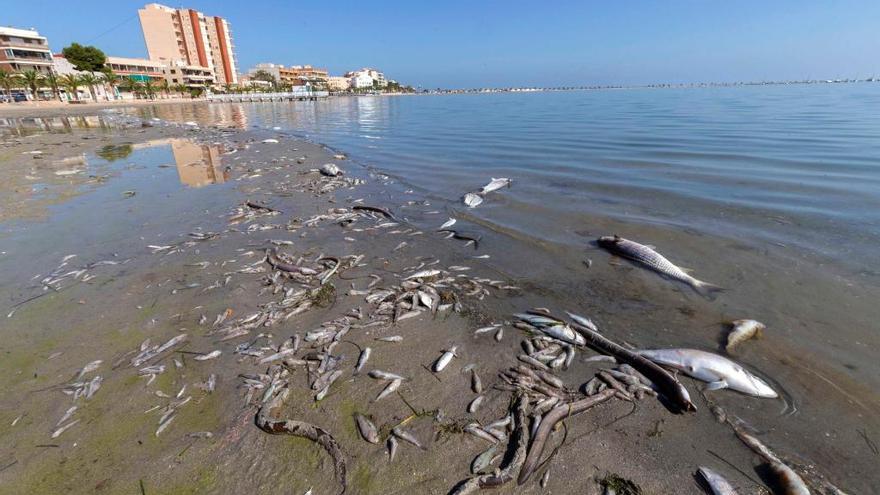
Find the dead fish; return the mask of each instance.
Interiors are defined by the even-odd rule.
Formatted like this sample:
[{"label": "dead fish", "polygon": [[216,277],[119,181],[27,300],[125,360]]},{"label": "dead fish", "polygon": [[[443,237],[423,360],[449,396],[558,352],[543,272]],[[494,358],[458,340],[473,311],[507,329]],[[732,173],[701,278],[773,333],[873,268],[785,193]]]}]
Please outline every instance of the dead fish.
[{"label": "dead fish", "polygon": [[457,346],[454,346],[447,350],[437,359],[433,365],[432,369],[435,373],[443,371],[447,365],[451,362],[452,358],[456,356]]},{"label": "dead fish", "polygon": [[82,378],[85,374],[95,370],[99,368],[102,363],[102,360],[96,360],[89,363],[84,366],[79,372],[75,379]]},{"label": "dead fish", "polygon": [[599,332],[598,328],[589,318],[566,311],[566,313],[573,321],[594,331]]},{"label": "dead fish", "polygon": [[472,423],[465,426],[464,431],[467,433],[471,434],[489,442],[493,444],[497,444],[499,440],[484,430],[476,423]]},{"label": "dead fish", "polygon": [[784,463],[765,445],[755,437],[747,433],[740,428],[735,426],[734,430],[738,437],[748,446],[768,462],[773,473],[776,477],[779,485],[785,495],[810,495],[810,492],[802,478],[792,469]]},{"label": "dead fish", "polygon": [[284,358],[296,352],[296,348],[288,348],[266,357],[262,358],[259,362],[259,364],[265,364],[279,360]]},{"label": "dead fish", "polygon": [[478,394],[482,393],[483,389],[481,380],[479,376],[473,368],[471,371],[472,375],[471,380],[471,387],[474,393]]},{"label": "dead fish", "polygon": [[692,349],[660,349],[636,351],[638,354],[656,363],[677,369],[692,377],[708,383],[707,390],[714,390],[729,388],[753,396],[768,398],[775,398],[779,396],[768,384],[733,361],[722,356],[704,351]]},{"label": "dead fish", "polygon": [[483,202],[483,198],[479,195],[475,193],[467,193],[463,196],[462,200],[465,205],[471,208],[473,208],[479,205]]},{"label": "dead fish", "polygon": [[214,350],[207,354],[203,354],[195,357],[193,359],[197,361],[205,361],[216,358],[217,357],[221,355],[222,351],[220,350]]},{"label": "dead fish", "polygon": [[389,336],[377,338],[374,340],[386,342],[391,342],[395,343],[403,341],[403,337],[399,335],[395,335],[393,336]]},{"label": "dead fish", "polygon": [[480,193],[484,195],[504,187],[510,187],[512,181],[508,178],[491,178],[491,182],[482,187]]},{"label": "dead fish", "polygon": [[389,458],[389,462],[393,462],[394,458],[395,458],[398,446],[398,441],[393,435],[389,436],[386,444],[388,449]]},{"label": "dead fish", "polygon": [[494,457],[497,450],[497,444],[494,444],[474,458],[471,464],[471,470],[472,474],[478,474],[491,465],[491,462]]},{"label": "dead fish", "polygon": [[326,175],[328,177],[336,177],[343,174],[341,170],[337,167],[335,163],[324,163],[319,170],[322,175]]},{"label": "dead fish", "polygon": [[265,139],[261,142],[264,143],[270,144],[274,143],[276,143],[280,142],[276,139],[275,139],[269,138],[271,139]]},{"label": "dead fish", "polygon": [[439,230],[442,230],[452,226],[456,223],[456,219],[450,217],[450,218],[439,227]]},{"label": "dead fish", "polygon": [[355,416],[356,423],[359,431],[364,440],[370,443],[377,444],[379,443],[379,435],[376,426],[367,418],[361,414],[357,413]]},{"label": "dead fish", "polygon": [[400,386],[403,381],[400,379],[395,379],[388,383],[388,384],[378,396],[374,400],[374,402],[378,401],[386,397],[397,390]]},{"label": "dead fish", "polygon": [[423,448],[419,441],[415,437],[415,436],[403,429],[399,426],[392,429],[392,434],[400,439],[410,443],[418,448],[422,449]]},{"label": "dead fish", "polygon": [[441,274],[441,271],[436,269],[430,269],[426,270],[423,270],[415,273],[403,279],[404,280],[410,280],[420,278],[428,278],[436,276]]},{"label": "dead fish", "polygon": [[365,347],[361,352],[354,371],[355,374],[359,373],[369,358],[371,353],[371,348]]},{"label": "dead fish", "polygon": [[698,474],[705,480],[714,495],[737,495],[736,491],[730,483],[722,476],[713,470],[702,465],[698,470]]},{"label": "dead fish", "polygon": [[67,430],[81,421],[78,419],[69,423],[68,424],[56,429],[51,435],[51,438],[57,438]]},{"label": "dead fish", "polygon": [[765,325],[755,320],[747,319],[742,319],[731,322],[732,328],[727,337],[726,351],[730,352],[734,346],[751,338],[756,337],[761,337],[765,328]]},{"label": "dead fish", "polygon": [[[56,424],[56,428],[69,419],[78,408],[78,406],[72,406],[72,407],[68,409],[62,417]],[[16,421],[12,423],[13,427],[17,421]]]},{"label": "dead fish", "polygon": [[649,247],[615,235],[600,237],[597,242],[599,246],[613,253],[642,264],[658,273],[691,286],[694,290],[705,297],[709,297],[716,292],[722,291],[722,288],[699,280],[693,277],[661,255]]},{"label": "dead fish", "polygon": [[483,396],[479,395],[471,401],[467,408],[468,413],[472,414],[476,412],[479,408],[483,400]]},{"label": "dead fish", "polygon": [[397,374],[392,373],[380,370],[371,370],[368,374],[368,376],[375,379],[384,380],[404,380],[405,378]]}]

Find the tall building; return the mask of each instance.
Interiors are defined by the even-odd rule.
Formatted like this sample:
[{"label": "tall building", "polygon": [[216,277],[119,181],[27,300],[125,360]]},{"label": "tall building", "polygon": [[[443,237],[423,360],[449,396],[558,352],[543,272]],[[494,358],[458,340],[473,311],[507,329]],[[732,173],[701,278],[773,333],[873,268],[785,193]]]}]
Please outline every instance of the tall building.
[{"label": "tall building", "polygon": [[208,16],[192,9],[176,9],[155,3],[147,5],[138,12],[149,58],[153,60],[159,60],[169,64],[181,62],[186,65],[204,67],[211,71],[217,84],[237,84],[237,65],[229,25],[225,19],[215,16]]},{"label": "tall building", "polygon": [[44,73],[51,72],[53,64],[53,58],[46,38],[39,35],[38,31],[31,29],[21,29],[9,27],[0,27],[0,69],[4,69],[9,72],[18,72],[32,69]]},{"label": "tall building", "polygon": [[330,75],[326,69],[316,68],[309,65],[298,65],[286,67],[284,65],[269,63],[259,63],[247,73],[251,76],[260,71],[265,72],[273,76],[278,83],[288,83],[292,85],[297,86],[308,84],[326,84]]}]

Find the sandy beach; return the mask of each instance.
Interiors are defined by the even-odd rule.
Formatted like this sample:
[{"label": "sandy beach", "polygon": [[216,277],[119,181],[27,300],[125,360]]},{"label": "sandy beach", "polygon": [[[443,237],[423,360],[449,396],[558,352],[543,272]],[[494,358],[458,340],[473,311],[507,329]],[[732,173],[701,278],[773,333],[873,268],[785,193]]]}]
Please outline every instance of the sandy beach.
[{"label": "sandy beach", "polygon": [[[705,493],[696,470],[705,465],[723,474],[743,494],[765,493],[773,478],[757,455],[735,435],[731,423],[741,422],[764,441],[818,493],[870,493],[875,481],[854,476],[871,468],[872,460],[835,447],[810,457],[798,454],[800,431],[759,422],[790,406],[783,401],[753,398],[731,391],[702,392],[705,383],[678,374],[698,411],[677,413],[658,387],[646,389],[624,382],[615,395],[614,380],[595,377],[618,367],[589,346],[553,338],[511,316],[541,307],[569,323],[565,310],[593,317],[584,294],[568,296],[527,276],[552,260],[535,261],[518,273],[493,261],[507,249],[492,236],[473,240],[436,231],[450,215],[380,171],[359,166],[345,152],[269,130],[203,126],[105,112],[97,124],[77,125],[75,119],[117,105],[64,107],[74,123],[42,130],[10,126],[2,140],[2,269],[6,282],[0,289],[4,312],[0,396],[0,485],[6,493],[229,493],[296,494],[451,493],[468,483],[498,484],[497,493],[645,493]],[[534,426],[539,416],[604,393],[609,399],[573,416],[566,413],[550,433],[542,456],[535,457]],[[854,407],[871,423],[880,404],[848,379],[821,370],[863,401]],[[601,333],[619,343],[645,344],[636,327],[601,326]],[[58,108],[0,108],[3,117],[55,117]],[[679,303],[681,323],[710,303],[690,300]],[[608,291],[626,292],[605,265],[590,273],[611,280]],[[527,455],[539,461],[527,481],[517,484]],[[356,418],[365,417],[376,427],[376,444],[369,441]],[[317,171],[331,162],[344,172],[333,178]],[[274,419],[303,421],[268,431]],[[649,306],[637,293],[621,304]],[[437,372],[437,360],[453,349],[447,365]],[[478,456],[487,461],[478,475],[471,470]],[[587,390],[594,377],[606,391]],[[376,369],[399,377],[373,378]]]}]

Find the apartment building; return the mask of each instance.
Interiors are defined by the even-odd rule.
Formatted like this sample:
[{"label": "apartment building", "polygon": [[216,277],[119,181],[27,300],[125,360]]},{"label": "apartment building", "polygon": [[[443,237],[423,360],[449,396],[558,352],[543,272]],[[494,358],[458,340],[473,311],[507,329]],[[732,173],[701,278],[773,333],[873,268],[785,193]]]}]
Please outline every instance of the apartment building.
[{"label": "apartment building", "polygon": [[329,76],[327,83],[329,91],[345,91],[349,89],[351,85],[350,79],[343,76]]},{"label": "apartment building", "polygon": [[[379,88],[383,88],[387,86],[387,82],[383,73],[375,69],[369,68],[363,68],[358,70],[348,72],[344,75],[351,80],[352,87],[361,88],[370,87],[374,81]],[[369,78],[369,84],[366,82]]]},{"label": "apartment building", "polygon": [[329,77],[327,69],[315,68],[310,65],[297,65],[287,67],[281,64],[265,63],[259,63],[249,70],[248,74],[252,76],[259,71],[265,72],[273,76],[278,83],[287,83],[296,86],[304,85],[308,83],[313,84],[327,84]]},{"label": "apartment building", "polygon": [[108,56],[105,63],[105,67],[109,67],[113,72],[121,76],[142,82],[149,80],[160,80],[164,78],[165,66],[163,63],[157,61],[145,59]]},{"label": "apartment building", "polygon": [[223,18],[216,16],[208,16],[192,9],[176,9],[155,3],[147,5],[138,11],[148,55],[151,60],[162,61],[169,65],[180,62],[190,67],[204,67],[212,72],[214,84],[234,84],[238,81],[236,61],[229,23]]},{"label": "apartment building", "polygon": [[22,29],[0,26],[0,69],[4,69],[9,72],[18,72],[32,69],[46,74],[52,70],[53,60],[47,39],[39,34],[35,29]]}]

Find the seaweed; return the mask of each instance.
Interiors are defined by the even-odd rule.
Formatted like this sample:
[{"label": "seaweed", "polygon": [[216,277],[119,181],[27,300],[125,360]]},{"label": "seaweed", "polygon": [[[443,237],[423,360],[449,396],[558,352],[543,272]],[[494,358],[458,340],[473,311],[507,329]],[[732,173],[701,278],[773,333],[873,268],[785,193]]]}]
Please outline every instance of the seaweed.
[{"label": "seaweed", "polygon": [[617,495],[645,495],[641,488],[634,482],[632,480],[626,479],[614,473],[607,473],[604,478],[599,480],[599,484],[607,491],[612,491]]}]

